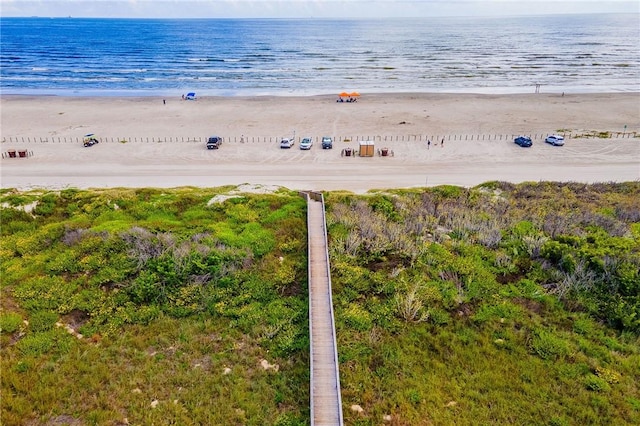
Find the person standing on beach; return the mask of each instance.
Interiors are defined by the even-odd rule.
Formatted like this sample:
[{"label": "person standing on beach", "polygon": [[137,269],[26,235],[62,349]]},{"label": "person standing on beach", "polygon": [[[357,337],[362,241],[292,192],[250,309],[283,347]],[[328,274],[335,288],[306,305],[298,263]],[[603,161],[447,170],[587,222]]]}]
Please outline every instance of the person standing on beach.
[{"label": "person standing on beach", "polygon": [[431,142],[432,141],[428,140],[428,145],[427,143],[428,146],[428,150],[430,148]]},{"label": "person standing on beach", "polygon": [[443,147],[444,143],[444,138],[442,138],[441,143],[441,147]]}]

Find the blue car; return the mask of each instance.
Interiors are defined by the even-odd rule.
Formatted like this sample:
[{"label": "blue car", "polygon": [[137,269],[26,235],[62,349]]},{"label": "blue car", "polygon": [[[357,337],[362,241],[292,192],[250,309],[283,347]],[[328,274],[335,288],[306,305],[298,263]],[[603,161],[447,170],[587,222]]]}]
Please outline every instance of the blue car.
[{"label": "blue car", "polygon": [[322,149],[332,149],[332,138],[328,136],[323,136],[322,139]]},{"label": "blue car", "polygon": [[515,144],[516,144],[522,147],[531,147],[532,145],[532,139],[526,136],[518,136],[518,137],[514,139]]}]

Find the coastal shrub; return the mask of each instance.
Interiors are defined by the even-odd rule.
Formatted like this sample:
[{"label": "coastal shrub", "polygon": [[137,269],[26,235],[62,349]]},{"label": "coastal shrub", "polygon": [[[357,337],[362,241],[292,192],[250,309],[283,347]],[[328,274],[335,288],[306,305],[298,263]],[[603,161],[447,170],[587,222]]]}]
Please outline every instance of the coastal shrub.
[{"label": "coastal shrub", "polygon": [[595,330],[595,326],[592,320],[588,318],[578,318],[573,322],[572,329],[573,331],[579,334],[588,336],[593,334]]},{"label": "coastal shrub", "polygon": [[182,214],[187,211],[197,206],[204,206],[204,201],[202,196],[188,189],[186,190],[181,189],[176,191],[175,199],[170,202],[171,210],[178,212]]},{"label": "coastal shrub", "polygon": [[90,230],[82,227],[75,227],[65,226],[64,233],[61,238],[61,242],[65,245],[69,247],[75,246],[80,243],[84,239],[98,234]]},{"label": "coastal shrub", "polygon": [[256,257],[261,257],[273,249],[275,245],[275,239],[272,232],[264,228],[260,225],[256,223],[249,223],[244,226],[239,236],[241,242],[241,246],[250,247]]},{"label": "coastal shrub", "polygon": [[352,328],[358,331],[365,331],[370,330],[373,324],[371,316],[368,311],[367,311],[362,307],[358,304],[352,303],[345,308],[343,314],[342,314],[347,325]]},{"label": "coastal shrub", "polygon": [[607,324],[619,330],[627,330],[633,332],[640,333],[640,295],[632,296],[628,298],[623,298],[618,295],[593,303],[595,304],[591,312],[606,321]]},{"label": "coastal shrub", "polygon": [[182,224],[178,217],[177,217],[175,213],[161,210],[154,210],[153,213],[145,217],[145,219],[140,221],[140,225],[161,232],[170,232],[180,228]]},{"label": "coastal shrub", "polygon": [[38,197],[32,194],[23,193],[19,192],[13,193],[2,193],[2,202],[12,207],[19,207],[27,205],[33,202],[38,200]]},{"label": "coastal shrub", "polygon": [[388,220],[394,222],[400,220],[401,215],[397,212],[393,202],[388,196],[382,196],[378,195],[369,200],[369,203],[373,211],[381,214]]},{"label": "coastal shrub", "polygon": [[261,216],[261,220],[263,224],[277,224],[288,219],[306,220],[306,203],[302,197],[294,197],[294,200],[289,199],[287,203],[279,203],[276,205],[270,205],[269,207],[268,214]]},{"label": "coastal shrub", "polygon": [[[157,305],[128,305],[128,316],[132,324],[148,325],[160,318],[163,314],[162,308]],[[189,309],[187,313],[170,311],[169,314],[179,318],[180,317],[184,317],[200,310],[196,309]]]},{"label": "coastal shrub", "polygon": [[13,289],[13,296],[20,301],[22,307],[28,310],[39,311],[44,311],[48,310],[57,311],[59,307],[64,306],[77,290],[75,283],[71,282],[66,282],[63,277],[55,276],[34,276],[18,283]]},{"label": "coastal shrub", "polygon": [[226,204],[225,212],[227,216],[231,221],[233,225],[243,225],[249,223],[254,223],[258,221],[258,212],[249,206],[246,199],[242,198],[233,198],[228,200]]},{"label": "coastal shrub", "polygon": [[56,321],[57,323],[58,316],[55,312],[47,311],[39,311],[34,313],[29,316],[29,330],[35,332],[41,332],[50,330],[54,328]]},{"label": "coastal shrub", "polygon": [[156,302],[162,302],[164,296],[157,288],[159,280],[155,272],[149,271],[142,271],[133,281],[130,286],[128,286],[127,291],[130,295],[134,303],[141,304]]},{"label": "coastal shrub", "polygon": [[608,392],[611,388],[607,381],[593,374],[589,374],[584,380],[585,387],[590,391],[599,392]]},{"label": "coastal shrub", "polygon": [[12,235],[21,231],[32,231],[34,228],[34,219],[30,214],[19,208],[0,208],[0,214],[2,218],[2,227],[0,227],[0,235],[5,236]]},{"label": "coastal shrub", "polygon": [[17,234],[14,239],[12,239],[14,249],[20,256],[35,255],[50,247],[52,242],[59,241],[65,230],[57,224],[41,226],[36,232],[31,233],[27,231]]},{"label": "coastal shrub", "polygon": [[394,329],[397,325],[398,321],[396,316],[392,298],[379,298],[374,296],[368,299],[364,307],[365,311],[369,314],[373,324],[376,324],[370,328],[371,330],[375,329],[375,325],[389,329]]},{"label": "coastal shrub", "polygon": [[544,258],[549,260],[557,264],[559,263],[566,253],[570,251],[570,246],[567,245],[555,240],[546,240],[540,249],[540,255]]},{"label": "coastal shrub", "polygon": [[308,311],[303,301],[292,299],[277,299],[262,305],[255,303],[251,307],[245,306],[244,312],[254,319],[247,322],[245,318],[240,319],[245,329],[257,334],[264,345],[279,356],[287,356],[308,347],[309,343],[307,330],[309,322],[303,319],[308,318]]},{"label": "coastal shrub", "polygon": [[106,231],[111,232],[116,232],[123,231],[129,227],[132,219],[130,215],[125,211],[119,210],[114,211],[110,210],[102,213],[95,218],[92,222],[92,230],[95,232]]},{"label": "coastal shrub", "polygon": [[398,291],[395,296],[395,303],[398,316],[405,321],[410,322],[419,322],[426,321],[429,317],[429,312],[425,307],[419,293],[419,288],[417,284],[414,284],[403,290]]},{"label": "coastal shrub", "polygon": [[436,326],[442,326],[446,325],[450,323],[452,319],[450,314],[445,310],[437,307],[433,307],[428,309],[428,321]]},{"label": "coastal shrub", "polygon": [[571,424],[568,420],[563,417],[554,417],[549,420],[548,425],[549,426],[568,426]]},{"label": "coastal shrub", "polygon": [[23,323],[23,319],[18,313],[12,312],[2,312],[0,315],[0,333],[6,334],[10,334],[18,331],[20,327]]},{"label": "coastal shrub", "polygon": [[142,188],[137,188],[135,191],[135,196],[141,203],[139,204],[146,204],[151,201],[155,200],[157,197],[163,193],[163,190],[157,188],[149,187]]},{"label": "coastal shrub", "polygon": [[39,199],[37,204],[33,211],[35,215],[42,216],[48,216],[53,215],[57,205],[58,197],[52,193],[44,195]]},{"label": "coastal shrub", "polygon": [[81,265],[77,262],[78,254],[75,250],[68,250],[61,251],[53,258],[48,261],[46,267],[46,272],[57,275],[64,274],[77,274],[81,269]]},{"label": "coastal shrub", "polygon": [[481,305],[474,314],[472,318],[476,321],[480,322],[495,321],[514,320],[519,318],[524,314],[523,309],[518,305],[505,300],[500,303],[486,303]]},{"label": "coastal shrub", "polygon": [[[283,407],[273,406],[267,416],[255,407],[244,419],[271,424],[284,410],[293,412],[292,418],[303,419],[308,396],[304,383],[309,371],[304,359],[309,347],[307,302],[303,289],[306,266],[304,207],[302,198],[288,195],[249,197],[243,214],[254,223],[226,219],[224,211],[204,206],[212,191],[196,189],[180,190],[114,190],[35,194],[34,202],[46,194],[47,208],[34,217],[23,212],[13,215],[16,223],[0,242],[3,306],[18,305],[32,324],[0,360],[3,371],[31,373],[30,368],[19,369],[17,360],[32,359],[45,367],[23,381],[36,384],[34,390],[19,391],[19,397],[28,403],[3,405],[2,418],[27,419],[35,406],[47,413],[66,410],[56,397],[43,402],[38,395],[53,390],[81,396],[89,392],[124,401],[132,383],[154,382],[153,387],[167,388],[166,376],[202,387],[197,392],[182,394],[180,400],[198,407],[203,389],[231,389],[251,401],[257,395],[278,393]],[[285,366],[270,384],[260,377],[249,377],[260,357]],[[22,318],[4,311],[0,316],[3,348],[13,338],[7,330],[21,330]],[[76,339],[61,329],[51,328],[57,320],[70,323],[86,337],[83,352],[67,351]],[[289,264],[281,291],[273,275],[265,272],[265,258],[277,264],[282,253]],[[76,417],[88,423],[100,423],[115,418],[89,403]],[[222,374],[199,374],[190,366],[209,369],[210,365],[233,365],[233,384]],[[198,408],[188,412],[206,424],[228,424],[229,418],[216,417],[216,421],[207,421]],[[230,240],[219,239],[212,224],[224,223]],[[116,379],[106,379],[100,370],[121,372]],[[144,422],[136,409],[126,408],[131,418]],[[262,339],[261,326],[273,325],[268,338]],[[175,371],[171,376],[157,375],[157,368]],[[174,327],[164,328],[170,318],[181,318]],[[270,306],[274,300],[282,300],[286,304]],[[237,347],[232,357],[225,348]],[[12,417],[20,407],[25,405],[25,411]],[[53,354],[57,363],[45,362]],[[122,360],[133,368],[122,369]],[[146,350],[153,357],[138,356]],[[3,232],[8,228],[3,214]],[[268,226],[260,225],[269,216]]]},{"label": "coastal shrub", "polygon": [[52,331],[29,333],[17,342],[17,347],[22,354],[28,356],[37,356],[50,352],[55,346],[57,351],[64,351],[65,346],[62,345],[58,346],[62,340],[55,330],[50,330]]},{"label": "coastal shrub", "polygon": [[431,188],[431,193],[443,199],[450,198],[455,198],[459,197],[464,194],[465,191],[463,187],[451,185],[442,185]]},{"label": "coastal shrub", "polygon": [[[590,185],[578,183],[495,184],[492,192],[461,189],[455,197],[442,197],[438,191],[417,189],[362,195],[326,194],[332,277],[343,397],[366,408],[358,418],[361,423],[379,423],[383,412],[413,424],[423,421],[476,424],[540,423],[540,407],[544,405],[547,422],[561,424],[565,418],[580,424],[637,424],[640,416],[633,406],[638,376],[638,262],[640,226],[630,221],[640,193],[640,183]],[[217,424],[247,423],[272,424],[286,412],[302,423],[308,420],[308,319],[305,203],[298,195],[247,195],[234,202],[205,205],[212,196],[230,189],[192,189],[72,191],[57,197],[50,216],[22,217],[20,232],[3,234],[0,244],[2,295],[2,370],[14,376],[3,382],[2,393],[13,399],[2,405],[2,417],[20,422],[33,415],[45,422],[51,412],[66,412],[65,398],[40,398],[41,394],[77,395],[84,403],[75,406],[74,417],[86,423],[105,423],[126,411],[131,423],[166,422]],[[415,318],[426,316],[426,321],[406,321],[399,312],[397,297],[404,297],[408,307],[421,303]],[[50,316],[39,333],[21,323],[22,315],[29,319],[43,311]],[[13,328],[26,333],[19,339],[3,330],[3,316],[15,309]],[[86,336],[80,341],[59,328],[48,328],[56,317]],[[261,358],[281,366],[277,375],[255,366]],[[252,231],[271,240],[255,253]],[[157,409],[149,411],[148,397],[161,388]],[[553,212],[563,220],[547,230],[544,220]],[[182,386],[177,405],[170,405],[176,385]],[[171,220],[147,221],[157,210]],[[213,403],[202,398],[213,389],[218,397]],[[227,220],[225,209],[235,207],[234,218]],[[252,401],[236,412],[238,400]],[[402,220],[394,220],[387,201]],[[245,219],[256,218],[252,229]],[[47,192],[31,196],[35,202]],[[374,209],[375,199],[386,200]]]},{"label": "coastal shrub", "polygon": [[626,399],[627,402],[630,406],[635,412],[640,412],[640,399],[633,397],[632,398],[631,396]]},{"label": "coastal shrub", "polygon": [[297,269],[295,263],[289,259],[286,259],[283,261],[273,265],[276,267],[274,273],[270,277],[275,287],[282,291],[295,281],[296,277]]},{"label": "coastal shrub", "polygon": [[202,206],[198,205],[197,206],[190,208],[187,210],[182,212],[181,217],[182,222],[191,226],[199,226],[203,222],[210,220],[211,216],[211,212]]},{"label": "coastal shrub", "polygon": [[532,335],[530,339],[529,346],[530,350],[536,355],[545,360],[556,360],[565,356],[569,353],[569,347],[565,340],[553,333],[542,329],[539,329],[532,332]]},{"label": "coastal shrub", "polygon": [[609,384],[615,384],[619,383],[621,378],[619,373],[611,369],[599,366],[595,370],[595,375],[603,380]]},{"label": "coastal shrub", "polygon": [[[204,309],[202,293],[202,287],[198,284],[185,284],[169,294],[166,306],[164,310],[167,314],[175,318],[183,318],[197,313]],[[151,317],[156,311],[147,312],[147,317]],[[136,318],[136,314],[131,317]]]}]

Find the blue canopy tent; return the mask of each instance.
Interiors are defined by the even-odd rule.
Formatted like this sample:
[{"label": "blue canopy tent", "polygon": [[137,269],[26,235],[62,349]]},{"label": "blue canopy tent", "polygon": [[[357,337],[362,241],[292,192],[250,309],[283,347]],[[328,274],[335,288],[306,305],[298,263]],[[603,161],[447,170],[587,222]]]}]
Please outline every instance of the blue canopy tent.
[{"label": "blue canopy tent", "polygon": [[196,99],[196,95],[195,92],[188,92],[185,98],[187,100],[194,100]]}]

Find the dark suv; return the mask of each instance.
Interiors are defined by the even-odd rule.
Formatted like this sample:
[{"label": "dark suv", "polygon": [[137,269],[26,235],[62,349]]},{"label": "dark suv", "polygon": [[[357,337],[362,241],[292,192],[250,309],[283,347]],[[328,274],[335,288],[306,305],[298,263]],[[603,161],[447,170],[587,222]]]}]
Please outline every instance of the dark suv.
[{"label": "dark suv", "polygon": [[514,139],[515,144],[516,144],[522,147],[531,147],[532,145],[532,139],[526,136],[520,136]]},{"label": "dark suv", "polygon": [[217,136],[213,136],[208,138],[206,146],[207,146],[207,149],[218,149],[222,143],[222,138]]},{"label": "dark suv", "polygon": [[324,136],[323,138],[322,136],[322,149],[332,149],[332,138],[328,136]]}]

